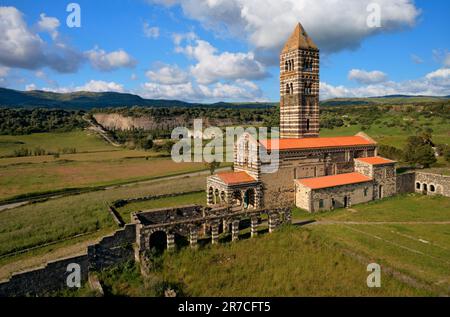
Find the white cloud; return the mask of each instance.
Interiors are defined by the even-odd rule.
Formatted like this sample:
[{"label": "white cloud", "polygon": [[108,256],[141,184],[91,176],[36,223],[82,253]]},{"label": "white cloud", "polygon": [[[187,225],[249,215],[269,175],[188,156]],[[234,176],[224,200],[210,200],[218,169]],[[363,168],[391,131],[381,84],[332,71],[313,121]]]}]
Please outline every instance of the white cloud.
[{"label": "white cloud", "polygon": [[154,27],[150,26],[146,21],[143,25],[143,31],[145,36],[149,38],[156,39],[160,36],[160,30],[158,27]]},{"label": "white cloud", "polygon": [[283,44],[294,28],[297,22],[301,22],[309,34],[324,52],[335,52],[345,49],[356,49],[365,38],[383,32],[390,32],[400,30],[405,26],[413,26],[420,12],[416,7],[413,0],[379,0],[375,1],[381,6],[381,28],[371,28],[366,23],[368,15],[367,6],[374,0],[348,0],[344,1],[328,0],[185,0],[152,0],[153,3],[168,5],[180,5],[185,15],[200,22],[204,27],[222,34],[228,34],[245,38],[255,47],[259,49],[258,53],[276,63],[278,54]]},{"label": "white cloud", "polygon": [[37,90],[37,86],[33,83],[33,84],[26,85],[25,88],[26,91],[32,91]]},{"label": "white cloud", "polygon": [[246,100],[251,101],[265,101],[266,99],[262,97],[262,92],[257,85],[249,81],[243,80],[238,80],[231,83],[217,83],[213,85],[196,85],[191,82],[180,84],[169,85],[150,82],[143,84],[140,91],[138,93],[145,98],[156,99],[174,99],[195,102],[201,102],[234,101],[242,101]]},{"label": "white cloud", "polygon": [[92,50],[86,52],[85,54],[92,66],[94,68],[101,71],[110,71],[115,70],[119,68],[126,67],[132,68],[136,65],[136,61],[126,52],[123,50],[114,51],[109,53],[97,47]]},{"label": "white cloud", "polygon": [[182,41],[187,40],[185,41],[191,42],[199,38],[198,37],[194,32],[189,32],[187,33],[174,33],[172,37],[173,37],[174,44],[178,47],[182,42]]},{"label": "white cloud", "polygon": [[9,73],[10,69],[7,67],[0,66],[0,77],[6,77]]},{"label": "white cloud", "polygon": [[370,72],[363,70],[357,69],[353,69],[349,72],[348,77],[349,80],[354,80],[359,83],[364,84],[374,84],[384,82],[387,80],[387,75],[384,73],[380,71],[370,71]]},{"label": "white cloud", "polygon": [[411,61],[412,59],[413,63],[418,64],[423,64],[424,62],[424,61],[420,56],[413,54],[411,54]]},{"label": "white cloud", "polygon": [[[23,14],[14,7],[0,7],[0,65],[12,68],[20,68],[32,70],[47,66],[59,72],[64,73],[75,72],[79,67],[83,61],[83,55],[61,42],[51,45],[43,41],[38,34],[31,31],[23,18]],[[49,28],[48,21],[42,24]]]},{"label": "white cloud", "polygon": [[450,79],[450,68],[441,68],[443,69],[439,69],[426,75],[426,78],[429,80],[446,80]]},{"label": "white cloud", "polygon": [[60,21],[57,18],[53,17],[47,17],[45,13],[40,14],[40,19],[38,22],[38,27],[39,31],[44,32],[46,32],[50,34],[54,40],[57,39],[58,35],[58,29],[60,25]]},{"label": "white cloud", "polygon": [[182,70],[178,66],[164,65],[156,70],[151,70],[146,72],[146,76],[152,81],[157,83],[170,85],[179,84],[186,84],[189,80],[188,73]]},{"label": "white cloud", "polygon": [[100,92],[124,92],[125,90],[123,86],[123,85],[113,82],[108,82],[102,81],[92,80],[82,86],[76,87],[75,91],[79,91]]},{"label": "white cloud", "polygon": [[90,81],[84,84],[85,85],[66,87],[51,88],[47,87],[41,89],[44,91],[49,91],[61,93],[67,93],[80,91],[91,92],[121,92],[119,93],[125,92],[124,86],[115,82],[109,82],[98,80],[90,80]]},{"label": "white cloud", "polygon": [[354,88],[342,86],[334,86],[324,82],[320,82],[320,95],[321,99],[352,97],[370,97],[390,95],[418,95],[441,96],[450,95],[450,69],[443,68],[430,73],[421,78],[414,80],[409,80],[400,82],[388,81],[376,84],[371,84],[364,86]]},{"label": "white cloud", "polygon": [[199,84],[209,84],[217,82],[220,80],[231,80],[244,79],[251,80],[264,78],[268,76],[264,66],[256,60],[253,53],[232,53],[228,52],[218,53],[217,49],[208,42],[202,40],[196,39],[193,44],[189,44],[184,47],[178,46],[176,49],[177,52],[184,53],[198,62],[190,68],[191,73],[196,79]]}]

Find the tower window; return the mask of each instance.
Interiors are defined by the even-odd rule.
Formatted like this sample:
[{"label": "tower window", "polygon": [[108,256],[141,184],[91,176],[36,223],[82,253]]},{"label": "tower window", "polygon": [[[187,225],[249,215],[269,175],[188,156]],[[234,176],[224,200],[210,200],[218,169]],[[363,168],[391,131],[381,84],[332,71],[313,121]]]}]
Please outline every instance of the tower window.
[{"label": "tower window", "polygon": [[290,94],[293,94],[294,92],[293,85],[291,82],[290,87]]},{"label": "tower window", "polygon": [[288,71],[289,70],[288,65],[288,61],[285,61],[285,71]]},{"label": "tower window", "polygon": [[306,128],[308,132],[310,129],[310,119],[307,119],[306,125],[307,127]]},{"label": "tower window", "polygon": [[290,85],[288,84],[286,84],[286,94],[290,94]]}]

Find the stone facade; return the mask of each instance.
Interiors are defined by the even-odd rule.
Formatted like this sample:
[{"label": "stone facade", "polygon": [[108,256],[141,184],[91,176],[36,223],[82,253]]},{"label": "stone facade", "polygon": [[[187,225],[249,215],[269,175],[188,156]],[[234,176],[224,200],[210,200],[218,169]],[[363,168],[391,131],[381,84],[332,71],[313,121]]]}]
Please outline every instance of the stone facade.
[{"label": "stone facade", "polygon": [[440,195],[450,197],[450,176],[429,172],[416,171],[415,174],[414,186],[414,190],[416,193],[420,193],[428,195]]},{"label": "stone facade", "polygon": [[395,195],[397,192],[396,185],[397,187],[397,180],[395,162],[382,164],[375,164],[366,163],[360,160],[355,160],[355,171],[360,173],[373,179],[373,200],[381,199]]},{"label": "stone facade", "polygon": [[329,188],[313,189],[296,182],[295,189],[296,197],[295,202],[296,206],[310,212],[314,212],[330,210],[338,208],[349,208],[354,204],[365,203],[373,200],[374,189],[372,180],[367,182],[333,187]]},{"label": "stone facade", "polygon": [[237,241],[239,237],[240,224],[250,219],[251,238],[257,236],[257,229],[261,222],[262,217],[266,216],[268,220],[269,232],[273,232],[276,227],[282,224],[291,222],[291,209],[257,210],[243,210],[234,211],[228,207],[214,208],[207,208],[197,205],[189,205],[170,208],[158,209],[150,210],[133,214],[133,222],[136,226],[136,239],[135,260],[141,261],[146,251],[150,250],[154,246],[153,241],[156,233],[163,233],[166,239],[166,246],[167,250],[173,250],[176,246],[176,241],[175,237],[179,236],[187,238],[192,248],[196,248],[199,236],[205,236],[208,231],[210,234],[211,243],[216,245],[219,241],[219,233],[226,232],[231,225],[231,237],[232,241]]},{"label": "stone facade", "polygon": [[286,44],[280,56],[280,113],[281,117],[280,126],[281,138],[319,137],[319,131],[319,50],[308,36],[302,26],[298,25]]}]

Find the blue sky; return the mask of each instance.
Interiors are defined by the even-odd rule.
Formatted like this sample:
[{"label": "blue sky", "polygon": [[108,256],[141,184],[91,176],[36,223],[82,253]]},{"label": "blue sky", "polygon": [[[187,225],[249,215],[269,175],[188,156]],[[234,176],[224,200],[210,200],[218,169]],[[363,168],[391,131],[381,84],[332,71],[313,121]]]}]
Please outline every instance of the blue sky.
[{"label": "blue sky", "polygon": [[[78,0],[81,10],[81,28],[69,28],[66,23],[68,1],[40,0],[3,0],[0,6],[0,86],[22,90],[38,89],[64,92],[80,90],[132,92],[147,98],[209,102],[222,101],[274,101],[279,99],[279,86],[278,53],[299,20],[321,49],[321,98],[368,96],[400,94],[450,95],[450,18],[450,2],[445,0],[341,0],[123,0]],[[367,11],[367,6],[373,3],[379,4],[381,27],[369,27],[365,21],[373,11]]]}]

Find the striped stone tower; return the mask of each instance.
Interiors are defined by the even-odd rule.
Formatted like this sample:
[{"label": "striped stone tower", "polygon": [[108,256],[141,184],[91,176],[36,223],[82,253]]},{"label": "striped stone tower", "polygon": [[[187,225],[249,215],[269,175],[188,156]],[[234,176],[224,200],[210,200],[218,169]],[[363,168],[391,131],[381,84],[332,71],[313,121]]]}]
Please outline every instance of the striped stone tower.
[{"label": "striped stone tower", "polygon": [[280,134],[281,138],[294,138],[315,137],[319,137],[319,50],[312,40],[307,34],[301,24],[299,23],[285,45],[280,56]]}]

